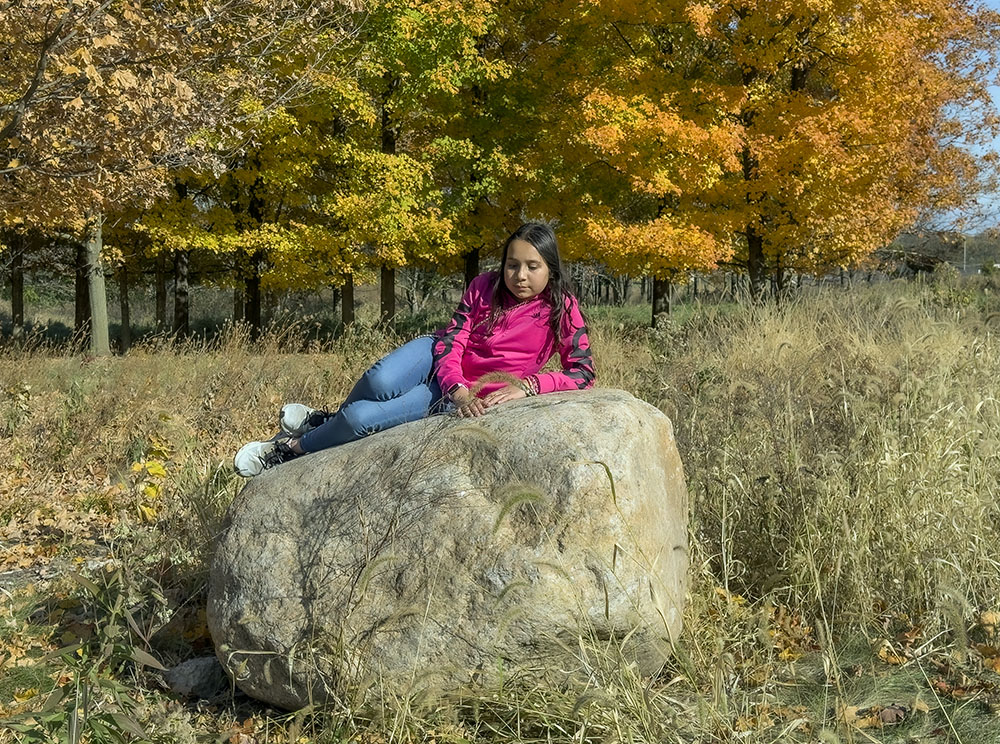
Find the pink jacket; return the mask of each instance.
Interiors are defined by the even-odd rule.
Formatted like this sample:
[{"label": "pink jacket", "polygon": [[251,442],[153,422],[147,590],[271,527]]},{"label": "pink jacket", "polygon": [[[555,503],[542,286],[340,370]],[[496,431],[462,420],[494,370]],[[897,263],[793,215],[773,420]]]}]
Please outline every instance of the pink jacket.
[{"label": "pink jacket", "polygon": [[[567,297],[560,338],[554,339],[550,326],[549,296],[547,291],[523,303],[510,302],[490,328],[490,303],[498,272],[490,272],[479,276],[470,283],[447,327],[439,332],[434,345],[435,370],[441,389],[446,392],[457,383],[471,388],[479,377],[489,372],[506,372],[520,379],[536,375],[541,393],[563,390],[585,389],[592,386],[595,376],[586,326],[576,298]],[[537,374],[557,349],[560,356],[562,371]],[[503,383],[489,383],[477,392],[480,397],[501,387]]]}]

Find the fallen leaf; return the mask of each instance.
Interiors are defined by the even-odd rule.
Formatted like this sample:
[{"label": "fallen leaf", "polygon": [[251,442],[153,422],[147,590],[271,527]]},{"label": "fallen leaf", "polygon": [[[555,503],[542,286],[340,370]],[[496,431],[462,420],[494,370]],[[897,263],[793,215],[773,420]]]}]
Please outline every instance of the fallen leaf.
[{"label": "fallen leaf", "polygon": [[903,656],[897,653],[889,640],[883,639],[879,644],[876,651],[877,656],[885,663],[893,665],[901,665],[906,663],[907,659]]},{"label": "fallen leaf", "polygon": [[996,627],[1000,622],[1000,613],[989,611],[980,613],[979,623],[983,628],[987,636],[991,638],[996,634]]},{"label": "fallen leaf", "polygon": [[976,644],[976,649],[982,654],[984,666],[989,669],[1000,674],[1000,648],[985,644]]},{"label": "fallen leaf", "polygon": [[883,725],[893,725],[903,722],[910,713],[910,709],[906,706],[898,704],[893,704],[880,710],[878,715]]},{"label": "fallen leaf", "polygon": [[39,692],[37,688],[27,688],[29,689],[14,693],[14,700],[19,703],[29,700],[37,696]]},{"label": "fallen leaf", "polygon": [[868,728],[881,728],[888,725],[895,725],[904,721],[910,712],[910,707],[899,704],[892,704],[884,707],[877,705],[865,707],[855,706],[842,706],[838,712],[838,718],[846,725],[861,729]]}]

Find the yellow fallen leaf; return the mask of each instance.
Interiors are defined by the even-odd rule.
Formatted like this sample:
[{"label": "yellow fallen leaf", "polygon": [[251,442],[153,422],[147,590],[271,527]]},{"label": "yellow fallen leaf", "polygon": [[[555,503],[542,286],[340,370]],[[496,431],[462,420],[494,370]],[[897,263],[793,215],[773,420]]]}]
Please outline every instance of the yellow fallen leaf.
[{"label": "yellow fallen leaf", "polygon": [[38,688],[31,688],[18,692],[14,692],[14,700],[19,703],[32,699],[38,695]]},{"label": "yellow fallen leaf", "polygon": [[166,477],[166,471],[163,463],[156,461],[149,461],[146,465],[146,470],[152,477],[162,478]]},{"label": "yellow fallen leaf", "polygon": [[802,653],[789,647],[785,647],[778,653],[778,658],[783,661],[795,661],[802,657]]},{"label": "yellow fallen leaf", "polygon": [[1000,674],[1000,648],[986,644],[976,644],[976,649],[982,654],[984,666]]},{"label": "yellow fallen leaf", "polygon": [[986,644],[976,644],[976,649],[985,657],[995,657],[1000,656],[1000,648]]},{"label": "yellow fallen leaf", "polygon": [[862,708],[859,706],[852,706],[842,705],[838,707],[838,719],[846,725],[858,728],[868,728],[876,726],[878,723],[877,716],[871,714],[871,708]]},{"label": "yellow fallen leaf", "polygon": [[896,652],[889,640],[883,639],[879,644],[876,651],[877,656],[883,661],[888,664],[895,665],[901,665],[906,663],[907,659]]}]

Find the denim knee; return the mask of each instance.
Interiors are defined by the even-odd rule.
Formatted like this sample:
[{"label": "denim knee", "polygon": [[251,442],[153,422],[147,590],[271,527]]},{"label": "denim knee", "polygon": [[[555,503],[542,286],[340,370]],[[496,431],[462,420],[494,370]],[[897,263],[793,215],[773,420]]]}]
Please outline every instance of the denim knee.
[{"label": "denim knee", "polygon": [[365,399],[384,401],[398,396],[407,391],[400,386],[398,371],[394,369],[392,364],[383,364],[382,360],[363,374],[362,381],[367,389]]},{"label": "denim knee", "polygon": [[383,422],[379,410],[368,401],[360,400],[347,405],[338,412],[337,416],[341,418],[346,427],[358,437],[363,437],[382,429]]},{"label": "denim knee", "polygon": [[383,401],[404,395],[433,376],[433,365],[430,339],[421,337],[413,340],[386,355],[365,372],[359,383],[358,395],[353,398]]}]

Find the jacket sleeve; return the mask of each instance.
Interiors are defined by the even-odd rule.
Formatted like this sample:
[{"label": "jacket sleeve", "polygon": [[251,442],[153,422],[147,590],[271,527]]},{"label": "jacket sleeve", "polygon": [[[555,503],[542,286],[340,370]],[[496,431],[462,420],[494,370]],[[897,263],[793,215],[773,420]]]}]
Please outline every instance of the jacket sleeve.
[{"label": "jacket sleeve", "polygon": [[595,373],[586,326],[576,298],[571,296],[567,300],[567,304],[562,321],[562,335],[558,347],[562,368],[562,372],[547,372],[538,374],[539,392],[543,393],[566,390],[586,389],[592,387],[595,379]]},{"label": "jacket sleeve", "polygon": [[460,384],[471,388],[470,381],[465,378],[462,362],[471,329],[482,312],[484,305],[484,292],[489,278],[481,275],[470,283],[458,305],[450,322],[433,345],[433,356],[435,373],[442,391],[447,392],[453,385]]}]

